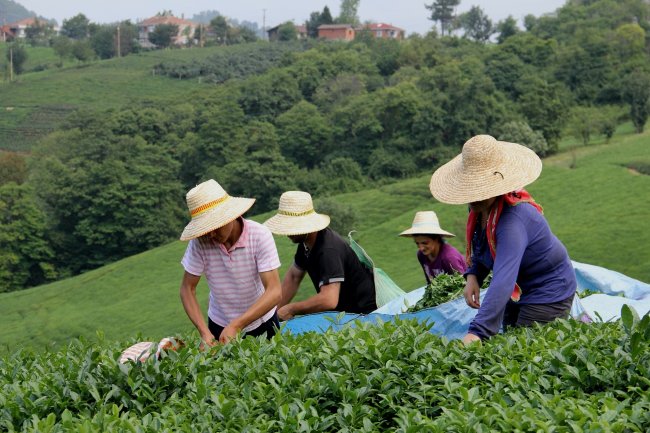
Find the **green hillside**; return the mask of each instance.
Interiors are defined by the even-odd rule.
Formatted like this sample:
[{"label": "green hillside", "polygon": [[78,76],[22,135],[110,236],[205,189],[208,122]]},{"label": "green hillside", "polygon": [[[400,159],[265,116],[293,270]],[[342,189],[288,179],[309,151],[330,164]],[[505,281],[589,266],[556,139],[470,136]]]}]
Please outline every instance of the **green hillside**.
[{"label": "green hillside", "polygon": [[[177,293],[183,271],[179,263],[186,244],[175,242],[69,279],[27,290],[0,295],[0,341],[4,349],[25,346],[45,347],[61,343],[78,336],[92,337],[101,329],[108,340],[127,339],[139,333],[154,339],[192,329],[182,307]],[[565,244],[574,260],[613,269],[643,281],[650,281],[650,234],[644,229],[650,210],[650,202],[647,198],[650,187],[650,178],[626,167],[632,163],[650,163],[648,149],[650,133],[639,135],[622,135],[608,145],[589,146],[560,154],[545,160],[542,175],[529,189],[542,205],[553,230]],[[464,227],[466,212],[463,206],[442,205],[434,200],[428,192],[428,175],[364,191],[341,195],[334,199],[354,208],[359,216],[356,238],[374,259],[404,289],[411,290],[424,284],[415,253],[415,248],[409,240],[397,237],[398,232],[410,225],[416,210],[432,209],[437,212],[444,228],[457,234],[450,242],[464,252]],[[276,238],[282,264],[281,274],[291,262],[294,246],[285,238]],[[314,292],[306,281],[298,295],[303,298]],[[198,289],[200,301],[207,302],[207,288],[203,283]],[[253,217],[262,222],[268,214]]]},{"label": "green hillside", "polygon": [[[119,58],[88,63],[66,61],[61,69],[54,66],[58,61],[51,48],[41,47],[28,47],[28,57],[25,74],[18,76],[14,82],[0,81],[0,92],[2,96],[0,123],[0,149],[13,150],[28,150],[35,141],[55,129],[66,116],[75,109],[99,110],[124,107],[137,103],[167,101],[186,102],[192,98],[192,91],[202,87],[198,80],[181,80],[152,75],[152,68],[163,61],[184,61],[204,59],[218,51],[219,47],[198,49],[162,50]],[[0,69],[5,72],[4,44],[0,43],[1,60]],[[28,72],[35,69],[45,69],[37,72]]]}]

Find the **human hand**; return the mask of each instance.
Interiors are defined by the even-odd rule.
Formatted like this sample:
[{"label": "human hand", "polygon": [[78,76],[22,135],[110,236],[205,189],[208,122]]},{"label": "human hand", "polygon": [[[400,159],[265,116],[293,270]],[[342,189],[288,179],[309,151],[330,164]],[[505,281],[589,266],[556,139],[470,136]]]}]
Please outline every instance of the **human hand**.
[{"label": "human hand", "polygon": [[285,321],[290,319],[294,317],[294,314],[291,307],[291,304],[287,304],[277,310],[277,313],[280,320]]},{"label": "human hand", "polygon": [[472,308],[476,309],[480,308],[480,289],[478,283],[475,278],[468,278],[466,282],[465,288],[463,294],[465,298],[467,305]]},{"label": "human hand", "polygon": [[208,332],[209,333],[203,334],[201,336],[201,342],[198,348],[202,351],[214,346],[218,343],[217,342],[215,338],[212,334]]},{"label": "human hand", "polygon": [[225,344],[237,336],[237,334],[242,330],[231,324],[229,324],[224,328],[219,337],[219,343]]},{"label": "human hand", "polygon": [[466,345],[468,345],[476,342],[480,343],[481,341],[480,337],[477,336],[477,335],[470,333],[469,333],[465,335],[465,336],[462,340],[462,342]]}]

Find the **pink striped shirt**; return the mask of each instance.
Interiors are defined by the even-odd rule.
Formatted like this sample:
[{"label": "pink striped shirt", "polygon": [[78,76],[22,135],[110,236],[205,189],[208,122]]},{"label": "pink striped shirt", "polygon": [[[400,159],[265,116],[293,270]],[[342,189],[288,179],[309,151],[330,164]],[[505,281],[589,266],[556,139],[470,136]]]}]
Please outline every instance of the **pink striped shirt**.
[{"label": "pink striped shirt", "polygon": [[[203,237],[190,240],[181,263],[188,273],[198,276],[205,275],[210,291],[208,315],[213,322],[223,327],[244,313],[261,297],[265,290],[259,274],[279,268],[280,262],[272,234],[266,227],[256,222],[242,218],[243,224],[242,234],[236,243],[228,251],[224,246]],[[253,330],[272,317],[276,309],[274,306],[270,311],[244,328],[244,332]]]}]

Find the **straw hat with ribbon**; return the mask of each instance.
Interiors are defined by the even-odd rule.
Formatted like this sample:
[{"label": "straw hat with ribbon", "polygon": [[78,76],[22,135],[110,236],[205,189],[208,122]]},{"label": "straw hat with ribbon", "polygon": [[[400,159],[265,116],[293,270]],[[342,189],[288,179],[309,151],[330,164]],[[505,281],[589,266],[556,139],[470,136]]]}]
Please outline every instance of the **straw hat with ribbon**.
[{"label": "straw hat with ribbon", "polygon": [[182,240],[190,240],[199,237],[223,226],[243,215],[253,204],[256,199],[233,197],[229,196],[226,192],[216,181],[211,179],[198,185],[190,190],[186,195],[187,205],[192,218],[189,224],[185,228],[180,238]]},{"label": "straw hat with ribbon", "polygon": [[542,163],[540,159],[532,150],[519,144],[500,141],[489,135],[479,135],[473,137],[464,144],[461,154],[439,168],[433,173],[430,184],[430,191],[437,200],[450,204],[465,204],[484,200],[518,190],[531,183],[539,177],[542,169]]},{"label": "straw hat with ribbon", "polygon": [[287,191],[281,195],[279,203],[279,208],[276,215],[264,222],[271,232],[277,235],[284,235],[289,236],[306,234],[319,231],[327,227],[330,222],[330,217],[326,215],[316,213],[314,209],[310,193],[299,191]]},{"label": "straw hat with ribbon", "polygon": [[415,215],[411,228],[401,232],[399,236],[410,237],[417,235],[427,235],[427,234],[444,236],[449,237],[454,237],[455,235],[442,229],[439,224],[439,221],[435,212],[433,211],[418,211]]}]

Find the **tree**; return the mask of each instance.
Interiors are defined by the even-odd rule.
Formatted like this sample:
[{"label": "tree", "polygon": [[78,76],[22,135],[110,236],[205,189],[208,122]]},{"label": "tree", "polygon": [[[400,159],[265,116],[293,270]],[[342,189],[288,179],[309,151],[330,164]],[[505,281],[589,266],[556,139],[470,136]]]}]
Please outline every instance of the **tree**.
[{"label": "tree", "polygon": [[93,49],[100,59],[108,59],[115,56],[117,49],[116,45],[117,31],[116,26],[102,25],[94,33],[90,39],[91,45]]},{"label": "tree", "polygon": [[508,38],[520,32],[520,31],[517,25],[517,22],[510,14],[507,18],[499,22],[496,27],[496,31],[500,34],[497,38],[497,43],[501,44]]},{"label": "tree", "polygon": [[226,40],[228,32],[229,25],[225,17],[221,15],[218,15],[210,21],[210,26],[215,36],[217,43],[221,45],[226,44]]},{"label": "tree", "polygon": [[57,268],[76,273],[152,248],[177,237],[177,231],[184,221],[181,183],[177,180],[178,164],[158,146],[147,144],[141,137],[115,136],[105,127],[96,131],[76,129],[52,134],[41,141],[33,150],[32,183],[40,186],[36,193],[45,206],[52,231],[52,244],[55,248]]},{"label": "tree", "polygon": [[82,62],[90,61],[95,55],[94,51],[89,40],[77,40],[72,44],[71,49],[71,53],[74,58]]},{"label": "tree", "polygon": [[623,78],[623,92],[625,101],[630,104],[630,116],[637,133],[642,133],[650,112],[650,73],[644,70],[636,69]]},{"label": "tree", "polygon": [[12,182],[0,186],[0,292],[9,292],[40,284],[54,278],[55,274],[52,262],[54,254],[46,238],[46,217],[36,205],[32,189],[26,185],[19,185]]},{"label": "tree", "polygon": [[545,156],[548,150],[548,145],[542,133],[538,131],[533,131],[526,122],[518,121],[512,121],[505,124],[498,135],[498,139],[503,141],[521,144],[529,148],[541,157]]},{"label": "tree", "polygon": [[151,33],[150,31],[148,38],[150,42],[159,48],[167,48],[171,46],[174,41],[175,37],[178,35],[179,29],[178,25],[172,24],[158,24]]},{"label": "tree", "polygon": [[24,46],[17,42],[7,45],[6,57],[7,59],[13,67],[13,72],[20,75],[23,71],[24,64],[28,57],[27,52]]},{"label": "tree", "polygon": [[61,29],[61,35],[66,36],[72,39],[78,39],[76,40],[87,38],[89,35],[89,20],[84,14],[80,13],[75,16],[69,19],[68,20],[64,19]]},{"label": "tree", "polygon": [[465,37],[468,37],[478,42],[486,42],[494,32],[492,22],[479,6],[474,6],[467,12],[462,14],[457,18],[460,25],[465,31]]},{"label": "tree", "polygon": [[317,107],[307,101],[301,101],[292,108],[278,117],[276,121],[281,150],[285,157],[304,167],[312,168],[320,163],[325,155],[329,154],[329,147],[331,136],[330,128],[326,121],[319,113]]},{"label": "tree", "polygon": [[359,23],[358,11],[360,0],[341,0],[340,7],[340,11],[339,15],[336,19],[337,23],[344,24],[358,25]]},{"label": "tree", "polygon": [[435,22],[440,22],[441,31],[441,35],[450,34],[451,30],[451,26],[455,18],[455,8],[460,4],[460,0],[435,0],[432,4],[424,6],[432,12],[429,19]]},{"label": "tree", "polygon": [[34,23],[25,29],[25,39],[29,42],[31,46],[47,46],[48,42],[50,38],[54,33],[53,26],[48,22],[43,20],[35,19]]},{"label": "tree", "polygon": [[297,39],[297,30],[295,26],[292,22],[286,22],[279,26],[278,31],[278,41],[291,41]]},{"label": "tree", "polygon": [[318,38],[318,27],[322,25],[328,24],[332,24],[333,20],[329,8],[325,6],[322,12],[315,11],[310,14],[310,19],[306,23],[307,33],[309,37],[314,38]]},{"label": "tree", "polygon": [[18,184],[24,183],[27,178],[28,172],[25,157],[18,153],[12,152],[0,152],[0,186],[10,182]]},{"label": "tree", "polygon": [[549,152],[553,152],[557,151],[557,145],[562,133],[562,130],[567,119],[568,104],[566,100],[565,92],[559,83],[550,83],[538,77],[533,76],[525,79],[520,82],[518,86],[518,90],[522,96],[519,97],[518,104],[521,111],[526,117],[527,122],[533,130],[537,130],[542,132],[549,145]]},{"label": "tree", "polygon": [[64,59],[72,57],[72,44],[71,39],[66,36],[58,36],[53,39],[52,47],[55,52],[59,57],[62,64]]}]

